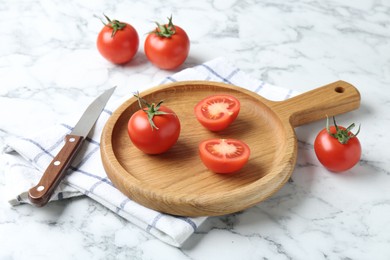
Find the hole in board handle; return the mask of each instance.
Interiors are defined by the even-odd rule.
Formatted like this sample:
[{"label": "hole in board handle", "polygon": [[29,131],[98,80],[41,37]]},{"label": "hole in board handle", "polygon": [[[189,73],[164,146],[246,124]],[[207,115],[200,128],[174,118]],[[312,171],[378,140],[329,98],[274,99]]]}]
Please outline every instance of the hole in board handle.
[{"label": "hole in board handle", "polygon": [[344,93],[345,89],[342,87],[336,87],[335,90],[335,92],[340,93]]}]

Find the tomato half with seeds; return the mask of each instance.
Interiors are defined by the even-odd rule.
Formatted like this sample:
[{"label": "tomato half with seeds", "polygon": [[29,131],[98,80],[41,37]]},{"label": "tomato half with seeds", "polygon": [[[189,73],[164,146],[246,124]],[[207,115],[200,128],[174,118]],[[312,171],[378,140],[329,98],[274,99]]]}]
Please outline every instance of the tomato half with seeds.
[{"label": "tomato half with seeds", "polygon": [[237,98],[231,95],[225,94],[218,94],[207,97],[199,102],[194,109],[196,117],[201,124],[208,129],[212,131],[220,131],[228,127],[237,117],[239,113],[240,109],[240,103]]},{"label": "tomato half with seeds", "polygon": [[225,174],[233,173],[238,171],[248,162],[250,155],[250,150],[249,146],[245,143],[239,140],[233,139],[210,139],[204,141],[199,144],[199,154],[202,161],[207,168],[212,171],[216,173]]}]

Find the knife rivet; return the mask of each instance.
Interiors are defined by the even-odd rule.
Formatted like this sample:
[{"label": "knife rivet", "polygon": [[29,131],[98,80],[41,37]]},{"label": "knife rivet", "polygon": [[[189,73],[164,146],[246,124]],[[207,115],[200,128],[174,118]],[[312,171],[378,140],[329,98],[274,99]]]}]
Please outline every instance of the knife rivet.
[{"label": "knife rivet", "polygon": [[42,186],[38,186],[37,188],[37,191],[42,191],[46,188],[45,187],[41,185]]},{"label": "knife rivet", "polygon": [[73,138],[69,138],[69,142],[74,142],[75,140],[75,138],[71,137]]},{"label": "knife rivet", "polygon": [[61,162],[57,160],[57,162],[56,160],[53,164],[56,166],[60,165]]}]

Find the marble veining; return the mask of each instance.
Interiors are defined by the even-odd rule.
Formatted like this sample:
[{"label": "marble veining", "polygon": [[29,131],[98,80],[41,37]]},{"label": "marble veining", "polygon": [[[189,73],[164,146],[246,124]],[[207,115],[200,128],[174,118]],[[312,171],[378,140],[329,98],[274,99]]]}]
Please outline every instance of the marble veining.
[{"label": "marble veining", "polygon": [[[317,132],[324,127],[325,122],[316,122],[296,129],[299,150],[296,168],[291,179],[282,189],[267,200],[247,210],[230,215],[210,218],[179,248],[169,246],[124,220],[94,201],[82,197],[53,203],[44,208],[38,209],[27,206],[10,207],[5,199],[7,185],[4,181],[4,167],[0,167],[0,259],[136,259],[383,259],[390,259],[390,157],[387,149],[390,145],[388,134],[390,118],[390,5],[388,1],[365,0],[330,1],[308,0],[289,1],[221,0],[179,2],[172,0],[151,2],[143,1],[92,1],[0,0],[0,147],[4,147],[4,139],[9,135],[19,135],[26,131],[39,131],[80,110],[94,97],[110,86],[118,85],[114,98],[118,99],[132,91],[146,89],[159,80],[177,71],[223,56],[251,76],[279,86],[303,92],[340,79],[354,84],[361,92],[361,109],[337,117],[340,124],[358,123],[363,127],[359,136],[363,149],[362,159],[356,167],[342,174],[330,173],[321,166],[314,153],[313,144]],[[176,71],[159,70],[148,62],[143,53],[143,42],[147,32],[153,29],[155,20],[163,22],[171,13],[176,23],[186,30],[191,40],[190,54],[184,65]],[[113,18],[125,20],[135,26],[140,36],[140,49],[133,61],[123,66],[116,66],[105,61],[97,52],[95,40],[102,25],[99,18],[104,13]]]}]

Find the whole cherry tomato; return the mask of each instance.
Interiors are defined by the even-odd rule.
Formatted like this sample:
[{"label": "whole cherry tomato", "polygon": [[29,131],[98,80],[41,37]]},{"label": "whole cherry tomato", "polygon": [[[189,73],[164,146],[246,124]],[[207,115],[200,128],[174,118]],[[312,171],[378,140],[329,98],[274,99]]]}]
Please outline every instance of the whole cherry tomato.
[{"label": "whole cherry tomato", "polygon": [[167,20],[169,20],[168,24],[163,25],[157,24],[157,28],[153,31],[149,33],[145,41],[144,46],[144,50],[147,57],[149,61],[159,68],[168,70],[176,68],[183,64],[189,54],[190,44],[189,38],[185,31],[180,27],[172,23],[172,16]]},{"label": "whole cherry tomato", "polygon": [[[166,151],[176,143],[179,137],[181,128],[179,119],[175,113],[170,108],[163,106],[161,101],[157,104],[150,104],[136,94],[139,101],[141,109],[134,113],[130,118],[128,122],[128,134],[133,144],[139,149],[145,153],[150,154],[160,154]],[[147,108],[142,108],[141,101],[146,107]]]},{"label": "whole cherry tomato", "polygon": [[248,145],[243,142],[239,140],[233,139],[211,139],[203,141],[199,145],[199,154],[202,161],[207,168],[215,173],[219,173],[223,174],[232,173],[239,171],[247,162],[249,158],[250,154],[250,149]]},{"label": "whole cherry tomato", "polygon": [[328,120],[326,128],[319,132],[315,140],[314,145],[315,152],[318,159],[324,167],[333,172],[342,172],[348,170],[358,163],[361,157],[361,145],[356,135],[360,132],[360,127],[356,134],[351,133],[350,130],[356,125],[352,124],[346,128],[339,125],[338,127],[334,118],[334,126],[329,126]]},{"label": "whole cherry tomato", "polygon": [[218,94],[207,97],[202,100],[196,105],[194,109],[196,117],[201,124],[208,129],[212,131],[220,131],[228,127],[237,117],[240,110],[240,103],[234,96],[226,94]]},{"label": "whole cherry tomato", "polygon": [[139,45],[139,38],[137,33],[134,27],[127,23],[121,22],[117,20],[112,21],[106,16],[105,16],[108,22],[102,29],[99,34],[97,40],[97,47],[102,56],[112,63],[117,64],[124,64],[130,61],[135,55],[138,49]]}]

